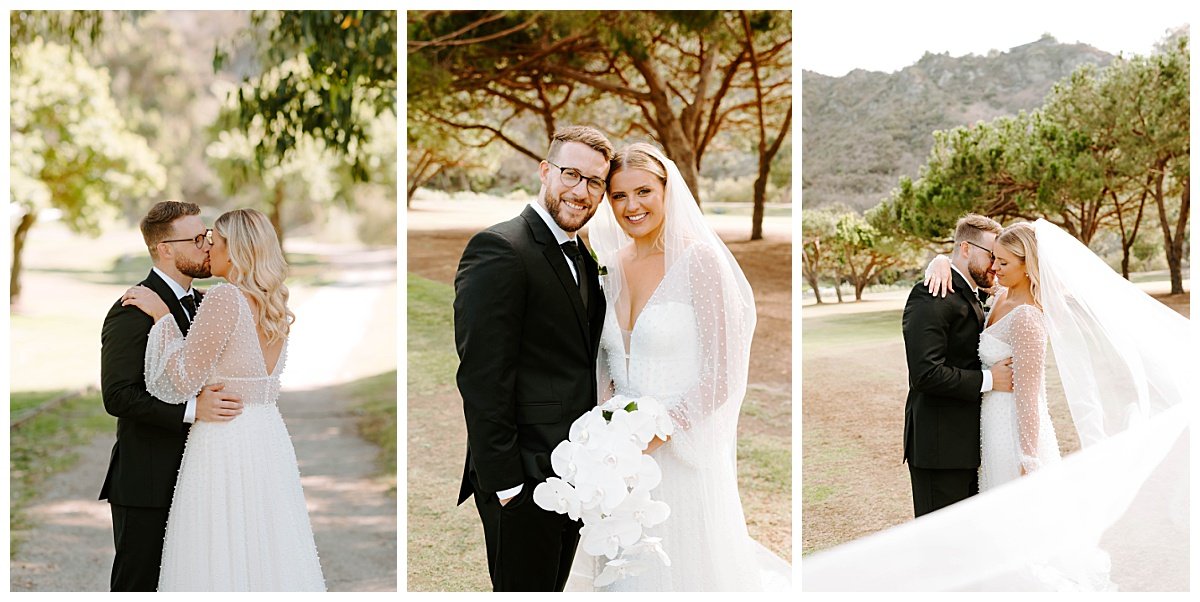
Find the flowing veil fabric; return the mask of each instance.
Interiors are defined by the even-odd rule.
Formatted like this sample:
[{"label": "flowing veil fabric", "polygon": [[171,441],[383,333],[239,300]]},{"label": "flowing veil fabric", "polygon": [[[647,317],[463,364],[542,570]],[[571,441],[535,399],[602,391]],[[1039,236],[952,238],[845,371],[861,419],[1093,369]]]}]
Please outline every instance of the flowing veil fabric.
[{"label": "flowing veil fabric", "polygon": [[[656,455],[664,474],[659,492],[671,496],[671,517],[660,533],[671,555],[671,565],[617,586],[650,590],[747,590],[790,586],[790,567],[750,539],[737,491],[736,444],[738,416],[747,385],[750,349],[756,323],[755,301],[748,281],[732,254],[705,219],[675,164],[655,149],[649,152],[666,167],[663,238],[664,278],[631,328],[628,351],[623,349],[617,315],[629,315],[629,296],[619,254],[634,241],[620,228],[609,202],[603,203],[588,229],[588,240],[608,274],[601,278],[609,309],[598,367],[602,395],[612,381],[618,393],[656,396],[668,409],[675,424],[675,435]],[[580,552],[573,569],[581,589],[588,589],[589,576],[603,566]],[[774,570],[761,577],[755,569],[766,563]],[[611,360],[625,352],[624,361]]]},{"label": "flowing veil fabric", "polygon": [[[858,590],[1010,590],[1071,589],[1079,583],[1048,581],[1038,570],[1046,565],[1076,573],[1105,567],[1120,590],[1176,591],[1189,589],[1189,431],[1195,396],[1196,338],[1190,322],[1118,275],[1087,247],[1049,222],[1038,220],[1034,225],[1037,240],[1042,302],[1049,341],[1082,449],[1053,466],[913,521],[810,556],[804,562],[802,588],[807,591]],[[1105,552],[1112,567],[1076,566],[1096,561],[1096,547]]]}]

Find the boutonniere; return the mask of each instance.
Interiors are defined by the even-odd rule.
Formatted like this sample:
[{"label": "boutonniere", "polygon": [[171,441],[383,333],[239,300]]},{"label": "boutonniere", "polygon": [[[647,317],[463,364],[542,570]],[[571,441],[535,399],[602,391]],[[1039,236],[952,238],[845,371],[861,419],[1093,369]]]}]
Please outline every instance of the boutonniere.
[{"label": "boutonniere", "polygon": [[598,275],[601,276],[606,276],[608,275],[608,271],[606,266],[604,265],[599,265],[598,268]]}]

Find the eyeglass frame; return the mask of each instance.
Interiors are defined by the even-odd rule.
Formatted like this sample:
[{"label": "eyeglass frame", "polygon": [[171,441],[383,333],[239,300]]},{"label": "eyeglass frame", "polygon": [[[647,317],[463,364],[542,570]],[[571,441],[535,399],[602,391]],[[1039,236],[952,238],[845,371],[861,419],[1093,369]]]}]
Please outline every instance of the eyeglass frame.
[{"label": "eyeglass frame", "polygon": [[987,252],[993,261],[995,260],[995,256],[993,251],[979,245],[970,241],[965,240],[961,242],[966,242],[966,243],[976,247]]},{"label": "eyeglass frame", "polygon": [[[569,188],[574,188],[581,181],[585,181],[589,184],[596,181],[600,187],[600,191],[592,191],[590,187],[585,184],[585,189],[594,194],[601,196],[607,191],[607,185],[605,181],[599,178],[588,177],[583,175],[577,168],[571,167],[563,167],[553,163],[548,160],[545,160],[546,163],[560,170],[560,182]],[[565,180],[565,170],[571,170],[577,174],[580,179],[573,184],[568,184]]]},{"label": "eyeglass frame", "polygon": [[179,239],[159,241],[161,243],[191,242],[195,245],[197,249],[202,249],[205,242],[207,242],[211,248],[213,244],[213,230],[210,228],[205,230],[205,232],[190,239]]}]

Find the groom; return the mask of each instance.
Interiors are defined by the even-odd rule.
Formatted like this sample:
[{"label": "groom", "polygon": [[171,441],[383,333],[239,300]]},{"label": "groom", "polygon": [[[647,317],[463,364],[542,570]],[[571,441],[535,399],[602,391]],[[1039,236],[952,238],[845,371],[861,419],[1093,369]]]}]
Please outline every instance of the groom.
[{"label": "groom", "polygon": [[602,199],[613,148],[605,136],[591,127],[573,126],[555,131],[545,159],[538,165],[541,188],[537,199],[514,219],[493,226],[475,235],[464,250],[455,279],[454,322],[459,364],[456,381],[462,397],[468,437],[468,447],[458,504],[473,496],[483,525],[491,580],[495,591],[563,591],[579,539],[580,522],[540,508],[531,500],[535,486],[554,474],[549,460],[552,449],[567,438],[570,424],[597,404],[595,364],[605,305],[596,263],[575,234],[593,216]]},{"label": "groom", "polygon": [[[195,400],[183,405],[164,402],[148,394],[144,374],[144,355],[153,320],[135,306],[123,306],[119,299],[110,309],[104,321],[101,336],[101,381],[103,402],[108,413],[117,417],[117,438],[99,499],[110,501],[116,554],[109,583],[112,591],[156,591],[168,513],[190,423],[197,421],[229,421],[241,411],[241,399],[235,394],[220,392],[224,385],[212,385],[201,390]],[[208,252],[211,246],[197,204],[167,200],[154,205],[139,225],[154,266],[142,284],[162,297],[185,337],[203,294],[191,288],[192,278],[210,278]]]},{"label": "groom", "polygon": [[979,337],[984,325],[984,313],[977,289],[992,286],[992,247],[1002,227],[991,218],[970,214],[957,221],[951,262],[954,293],[944,299],[933,296],[924,284],[919,283],[912,289],[903,312],[902,325],[910,386],[905,408],[904,458],[909,464],[915,516],[919,517],[964,499],[978,492],[977,472],[980,465],[980,410],[983,391],[1012,391],[1011,358],[983,372],[978,354]]}]

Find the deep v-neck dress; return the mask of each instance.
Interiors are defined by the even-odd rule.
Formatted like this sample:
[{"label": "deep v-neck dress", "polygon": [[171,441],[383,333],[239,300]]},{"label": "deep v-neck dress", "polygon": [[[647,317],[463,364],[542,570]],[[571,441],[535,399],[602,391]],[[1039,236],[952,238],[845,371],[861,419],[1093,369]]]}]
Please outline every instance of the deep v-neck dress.
[{"label": "deep v-neck dress", "polygon": [[[671,566],[654,566],[641,574],[626,577],[606,589],[614,591],[751,591],[764,589],[767,580],[782,581],[791,568],[751,539],[747,531],[737,486],[735,436],[713,436],[713,429],[736,429],[736,414],[703,408],[695,393],[707,381],[723,378],[717,363],[704,346],[704,328],[712,328],[713,319],[702,317],[713,308],[696,290],[698,283],[710,281],[696,267],[694,253],[688,253],[671,265],[632,324],[627,349],[616,311],[608,311],[600,343],[599,371],[602,382],[611,380],[615,394],[634,398],[651,396],[668,408],[677,424],[671,440],[652,453],[662,472],[661,484],[651,492],[652,498],[668,503],[671,516],[663,523],[647,530],[651,537],[661,537],[661,545],[671,559]],[[575,562],[583,574],[598,574],[604,565],[580,551]],[[618,307],[614,299],[609,298],[609,307]]]},{"label": "deep v-neck dress", "polygon": [[159,591],[324,591],[324,581],[303,494],[295,452],[277,404],[280,391],[280,376],[287,357],[287,341],[269,374],[250,307],[242,293],[232,284],[220,284],[208,292],[185,339],[171,317],[158,320],[150,334],[146,355],[147,390],[164,401],[182,404],[206,384],[225,383],[224,391],[240,394],[244,412],[229,422],[196,422],[190,429],[168,519],[159,585]]}]

